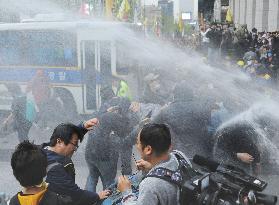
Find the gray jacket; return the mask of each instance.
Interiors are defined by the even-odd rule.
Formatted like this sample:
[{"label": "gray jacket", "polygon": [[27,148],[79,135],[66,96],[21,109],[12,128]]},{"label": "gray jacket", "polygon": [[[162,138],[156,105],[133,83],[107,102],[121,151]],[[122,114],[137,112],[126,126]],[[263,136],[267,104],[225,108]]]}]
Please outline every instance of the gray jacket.
[{"label": "gray jacket", "polygon": [[210,140],[208,136],[207,126],[210,118],[210,112],[208,106],[193,99],[187,100],[178,100],[173,102],[167,106],[162,109],[158,115],[154,117],[153,122],[156,123],[163,123],[167,124],[170,128],[173,142],[174,149],[179,150],[186,154],[189,158],[193,158],[194,154],[198,154],[206,156],[209,154],[210,147],[208,147]]},{"label": "gray jacket", "polygon": [[[177,186],[166,181],[165,180],[153,177],[147,177],[140,183],[139,190],[139,194],[138,199],[132,194],[131,190],[128,191],[124,193],[123,202],[122,200],[123,205],[176,205],[180,203],[178,203],[179,195],[179,190]],[[159,167],[167,168],[174,171],[178,169],[178,162],[175,156],[171,152],[170,157],[170,159],[155,166],[151,171]]]}]

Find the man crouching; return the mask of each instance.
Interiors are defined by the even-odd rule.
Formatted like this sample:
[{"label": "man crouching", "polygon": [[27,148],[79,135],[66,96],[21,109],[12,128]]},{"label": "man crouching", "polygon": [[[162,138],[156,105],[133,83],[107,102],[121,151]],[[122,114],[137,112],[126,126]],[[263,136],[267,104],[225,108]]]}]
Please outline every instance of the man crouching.
[{"label": "man crouching", "polygon": [[[144,126],[138,135],[137,140],[137,149],[141,155],[142,159],[136,162],[137,168],[147,173],[151,172],[157,168],[165,168],[174,171],[178,169],[179,163],[177,159],[173,153],[170,153],[171,147],[171,136],[169,128],[164,124],[155,124],[151,123]],[[118,190],[123,193],[123,198],[122,203],[125,205],[137,205],[141,204],[156,205],[171,205],[178,204],[179,198],[179,190],[178,186],[174,184],[159,178],[153,177],[147,177],[142,180],[139,187],[139,193],[138,200],[134,195],[131,190],[131,184],[128,179],[124,176],[120,176],[118,183]]]}]

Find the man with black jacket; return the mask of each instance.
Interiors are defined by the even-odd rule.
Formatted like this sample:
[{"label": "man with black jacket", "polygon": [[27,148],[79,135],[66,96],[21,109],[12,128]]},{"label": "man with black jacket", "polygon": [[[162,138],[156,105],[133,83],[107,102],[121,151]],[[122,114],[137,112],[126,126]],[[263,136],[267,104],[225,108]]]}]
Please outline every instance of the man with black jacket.
[{"label": "man with black jacket", "polygon": [[[86,147],[85,156],[86,161],[88,165],[89,171],[89,175],[86,186],[86,189],[90,191],[95,191],[99,179],[100,177],[104,188],[107,187],[114,182],[115,176],[116,178],[118,157],[120,152],[120,147],[122,147],[122,142],[121,138],[124,138],[125,136],[128,121],[124,116],[119,113],[115,112],[107,112],[99,117],[99,125],[94,131],[89,134]],[[131,161],[131,153],[129,158],[128,163],[132,162]]]},{"label": "man with black jacket", "polygon": [[187,82],[182,82],[175,86],[174,93],[174,101],[167,106],[162,109],[159,114],[151,120],[155,123],[162,123],[167,124],[170,128],[173,137],[174,143],[173,142],[174,148],[181,151],[191,158],[195,154],[208,154],[207,146],[208,140],[207,126],[209,122],[210,116],[210,109],[203,105],[201,105],[199,101],[195,99],[193,91],[188,88]]},{"label": "man with black jacket", "polygon": [[71,159],[72,156],[78,147],[78,142],[83,140],[83,138],[87,131],[97,124],[98,120],[95,118],[85,122],[78,126],[71,124],[60,124],[55,128],[48,144],[43,144],[43,151],[46,153],[48,162],[47,175],[46,182],[50,184],[49,187],[50,190],[60,195],[65,196],[69,196],[72,198],[74,205],[91,205],[107,197],[111,193],[107,190],[97,193],[92,192],[80,189],[75,182],[75,170],[74,165]]},{"label": "man with black jacket", "polygon": [[[103,98],[102,104],[98,112],[98,117],[100,117],[104,114],[109,112],[113,112],[118,113],[123,117],[121,118],[125,121],[124,125],[125,123],[124,129],[122,129],[121,135],[119,135],[121,141],[120,146],[118,152],[119,152],[122,165],[122,173],[126,175],[128,175],[132,174],[131,160],[132,150],[134,144],[133,140],[130,136],[131,131],[132,133],[133,128],[139,121],[138,117],[135,112],[130,109],[131,103],[129,99],[124,97],[119,97],[114,95],[112,89],[109,87],[105,87],[101,89],[102,100]],[[91,183],[87,183],[87,185],[89,184]]]},{"label": "man with black jacket", "polygon": [[220,29],[218,28],[217,27],[215,23],[213,23],[210,28],[206,35],[207,38],[209,38],[208,55],[208,60],[210,64],[214,64],[219,61],[217,61],[219,56],[219,52],[220,46],[222,39],[222,33]]},{"label": "man with black jacket", "polygon": [[214,156],[218,161],[221,161],[226,164],[231,164],[245,170],[245,171],[249,172],[252,170],[253,174],[257,175],[260,171],[261,154],[260,150],[258,146],[258,135],[254,128],[248,123],[242,123],[237,123],[224,128],[218,132],[217,132],[215,137]]}]

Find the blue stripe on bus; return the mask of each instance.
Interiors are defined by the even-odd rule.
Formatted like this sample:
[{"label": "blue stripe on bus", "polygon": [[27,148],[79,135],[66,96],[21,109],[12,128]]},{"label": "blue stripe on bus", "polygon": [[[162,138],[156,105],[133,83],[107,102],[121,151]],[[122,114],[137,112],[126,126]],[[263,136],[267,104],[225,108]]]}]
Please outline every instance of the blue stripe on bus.
[{"label": "blue stripe on bus", "polygon": [[[68,70],[60,68],[55,69],[51,68],[42,69],[48,77],[50,82],[53,83],[64,83],[75,84],[79,84],[82,82],[81,75],[81,71],[77,70]],[[7,68],[1,68],[0,71],[0,81],[9,81],[26,82],[30,81],[33,77],[38,69],[41,69],[39,68]]]}]

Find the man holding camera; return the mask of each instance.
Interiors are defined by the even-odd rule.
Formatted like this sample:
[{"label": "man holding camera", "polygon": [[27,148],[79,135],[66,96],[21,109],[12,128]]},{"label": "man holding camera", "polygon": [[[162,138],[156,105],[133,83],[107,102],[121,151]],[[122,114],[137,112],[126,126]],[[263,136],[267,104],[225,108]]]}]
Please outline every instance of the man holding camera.
[{"label": "man holding camera", "polygon": [[[174,154],[170,153],[171,147],[171,136],[169,128],[164,124],[156,124],[153,123],[145,125],[138,135],[137,140],[137,149],[141,155],[142,159],[137,161],[136,165],[138,169],[146,173],[150,173],[157,168],[166,168],[170,170],[174,171],[178,169],[179,163]],[[120,176],[118,180],[118,190],[123,193],[123,198],[122,203],[125,205],[143,204],[154,205],[173,205],[178,203],[179,199],[179,190],[178,186],[172,183],[166,181],[162,179],[154,177],[147,177],[142,180],[139,187],[139,193],[138,200],[134,195],[131,190],[131,184],[126,176]]]}]

